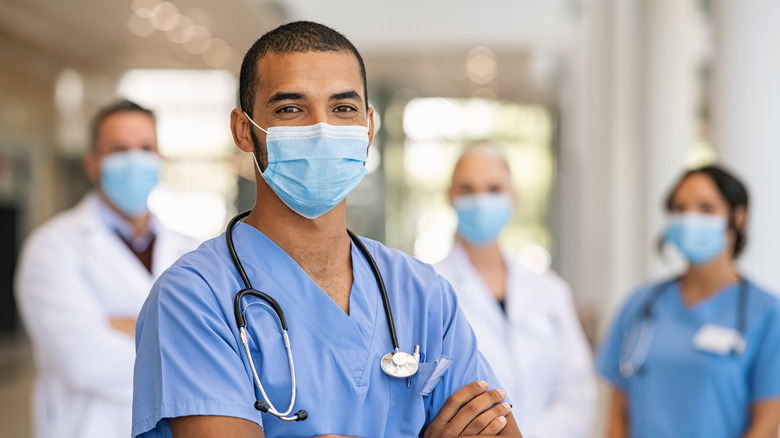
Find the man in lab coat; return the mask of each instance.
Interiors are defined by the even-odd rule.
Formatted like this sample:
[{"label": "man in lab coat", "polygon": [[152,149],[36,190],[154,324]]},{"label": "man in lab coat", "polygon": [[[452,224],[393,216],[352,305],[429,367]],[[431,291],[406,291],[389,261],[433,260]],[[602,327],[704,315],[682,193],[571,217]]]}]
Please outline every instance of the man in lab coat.
[{"label": "man in lab coat", "polygon": [[517,422],[526,438],[585,438],[590,436],[595,398],[595,384],[590,352],[575,313],[568,286],[552,272],[538,273],[511,259],[499,248],[498,235],[511,218],[515,203],[508,163],[499,148],[491,143],[479,143],[466,149],[455,166],[448,196],[458,215],[458,226],[453,250],[447,258],[435,265],[436,270],[452,284],[458,296],[460,305],[477,336],[479,349],[485,356],[513,402]]},{"label": "man in lab coat", "polygon": [[16,278],[16,297],[24,324],[32,342],[38,375],[33,397],[32,415],[34,435],[38,438],[124,438],[130,435],[135,319],[156,277],[179,257],[197,246],[196,241],[165,228],[146,208],[147,197],[157,182],[161,163],[158,151],[154,114],[130,101],[120,101],[98,112],[92,127],[91,147],[84,157],[85,170],[94,187],[77,206],[54,217],[33,232],[25,244]]}]

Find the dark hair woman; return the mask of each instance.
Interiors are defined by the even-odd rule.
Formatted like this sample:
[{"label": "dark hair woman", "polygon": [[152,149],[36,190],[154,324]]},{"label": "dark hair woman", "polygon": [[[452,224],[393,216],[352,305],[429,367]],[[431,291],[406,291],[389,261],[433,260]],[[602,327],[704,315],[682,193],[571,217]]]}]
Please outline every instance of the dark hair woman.
[{"label": "dark hair woman", "polygon": [[598,370],[612,385],[607,428],[609,437],[668,436],[705,437],[777,437],[780,415],[780,299],[741,276],[734,262],[746,244],[745,230],[748,212],[748,192],[737,178],[717,165],[686,171],[671,191],[665,204],[669,217],[663,241],[674,246],[688,262],[686,270],[677,278],[644,286],[630,296],[600,349],[597,360]]}]

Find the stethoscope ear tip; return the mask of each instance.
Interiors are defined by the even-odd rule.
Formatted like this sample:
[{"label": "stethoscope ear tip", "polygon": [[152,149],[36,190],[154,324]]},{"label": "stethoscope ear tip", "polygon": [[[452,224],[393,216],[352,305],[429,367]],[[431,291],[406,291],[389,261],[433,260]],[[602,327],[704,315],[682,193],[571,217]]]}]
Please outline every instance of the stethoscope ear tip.
[{"label": "stethoscope ear tip", "polygon": [[262,400],[257,400],[254,406],[256,410],[266,413],[269,411],[269,405],[265,402]]},{"label": "stethoscope ear tip", "polygon": [[304,410],[300,410],[295,414],[296,420],[297,421],[303,421],[307,419],[308,415],[308,413]]}]

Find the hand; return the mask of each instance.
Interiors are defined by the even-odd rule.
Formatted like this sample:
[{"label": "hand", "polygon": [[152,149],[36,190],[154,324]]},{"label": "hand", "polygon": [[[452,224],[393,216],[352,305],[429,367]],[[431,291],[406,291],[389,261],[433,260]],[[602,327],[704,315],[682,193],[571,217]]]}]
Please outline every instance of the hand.
[{"label": "hand", "polygon": [[111,327],[122,332],[126,333],[134,339],[135,337],[135,332],[136,318],[126,318],[112,318],[109,320]]},{"label": "hand", "polygon": [[448,398],[438,413],[425,430],[424,437],[429,438],[450,437],[476,435],[496,435],[502,431],[507,423],[506,415],[511,414],[511,406],[506,402],[502,402],[505,397],[504,391],[500,389],[487,390],[488,386],[484,380],[470,383],[457,391]]}]

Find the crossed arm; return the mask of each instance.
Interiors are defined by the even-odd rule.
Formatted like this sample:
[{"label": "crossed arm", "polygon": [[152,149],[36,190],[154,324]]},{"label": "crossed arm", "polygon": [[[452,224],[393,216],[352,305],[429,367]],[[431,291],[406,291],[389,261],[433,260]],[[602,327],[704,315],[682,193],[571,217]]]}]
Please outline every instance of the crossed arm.
[{"label": "crossed arm", "polygon": [[[508,403],[503,402],[504,392],[496,389],[487,391],[485,382],[472,382],[459,390],[449,397],[436,416],[424,431],[424,438],[438,438],[478,436],[491,436],[496,435],[523,438],[513,417]],[[222,437],[243,438],[265,438],[262,428],[254,422],[234,417],[214,416],[188,416],[169,419],[173,438],[218,438]],[[324,435],[320,437],[337,437],[337,435]]]}]

